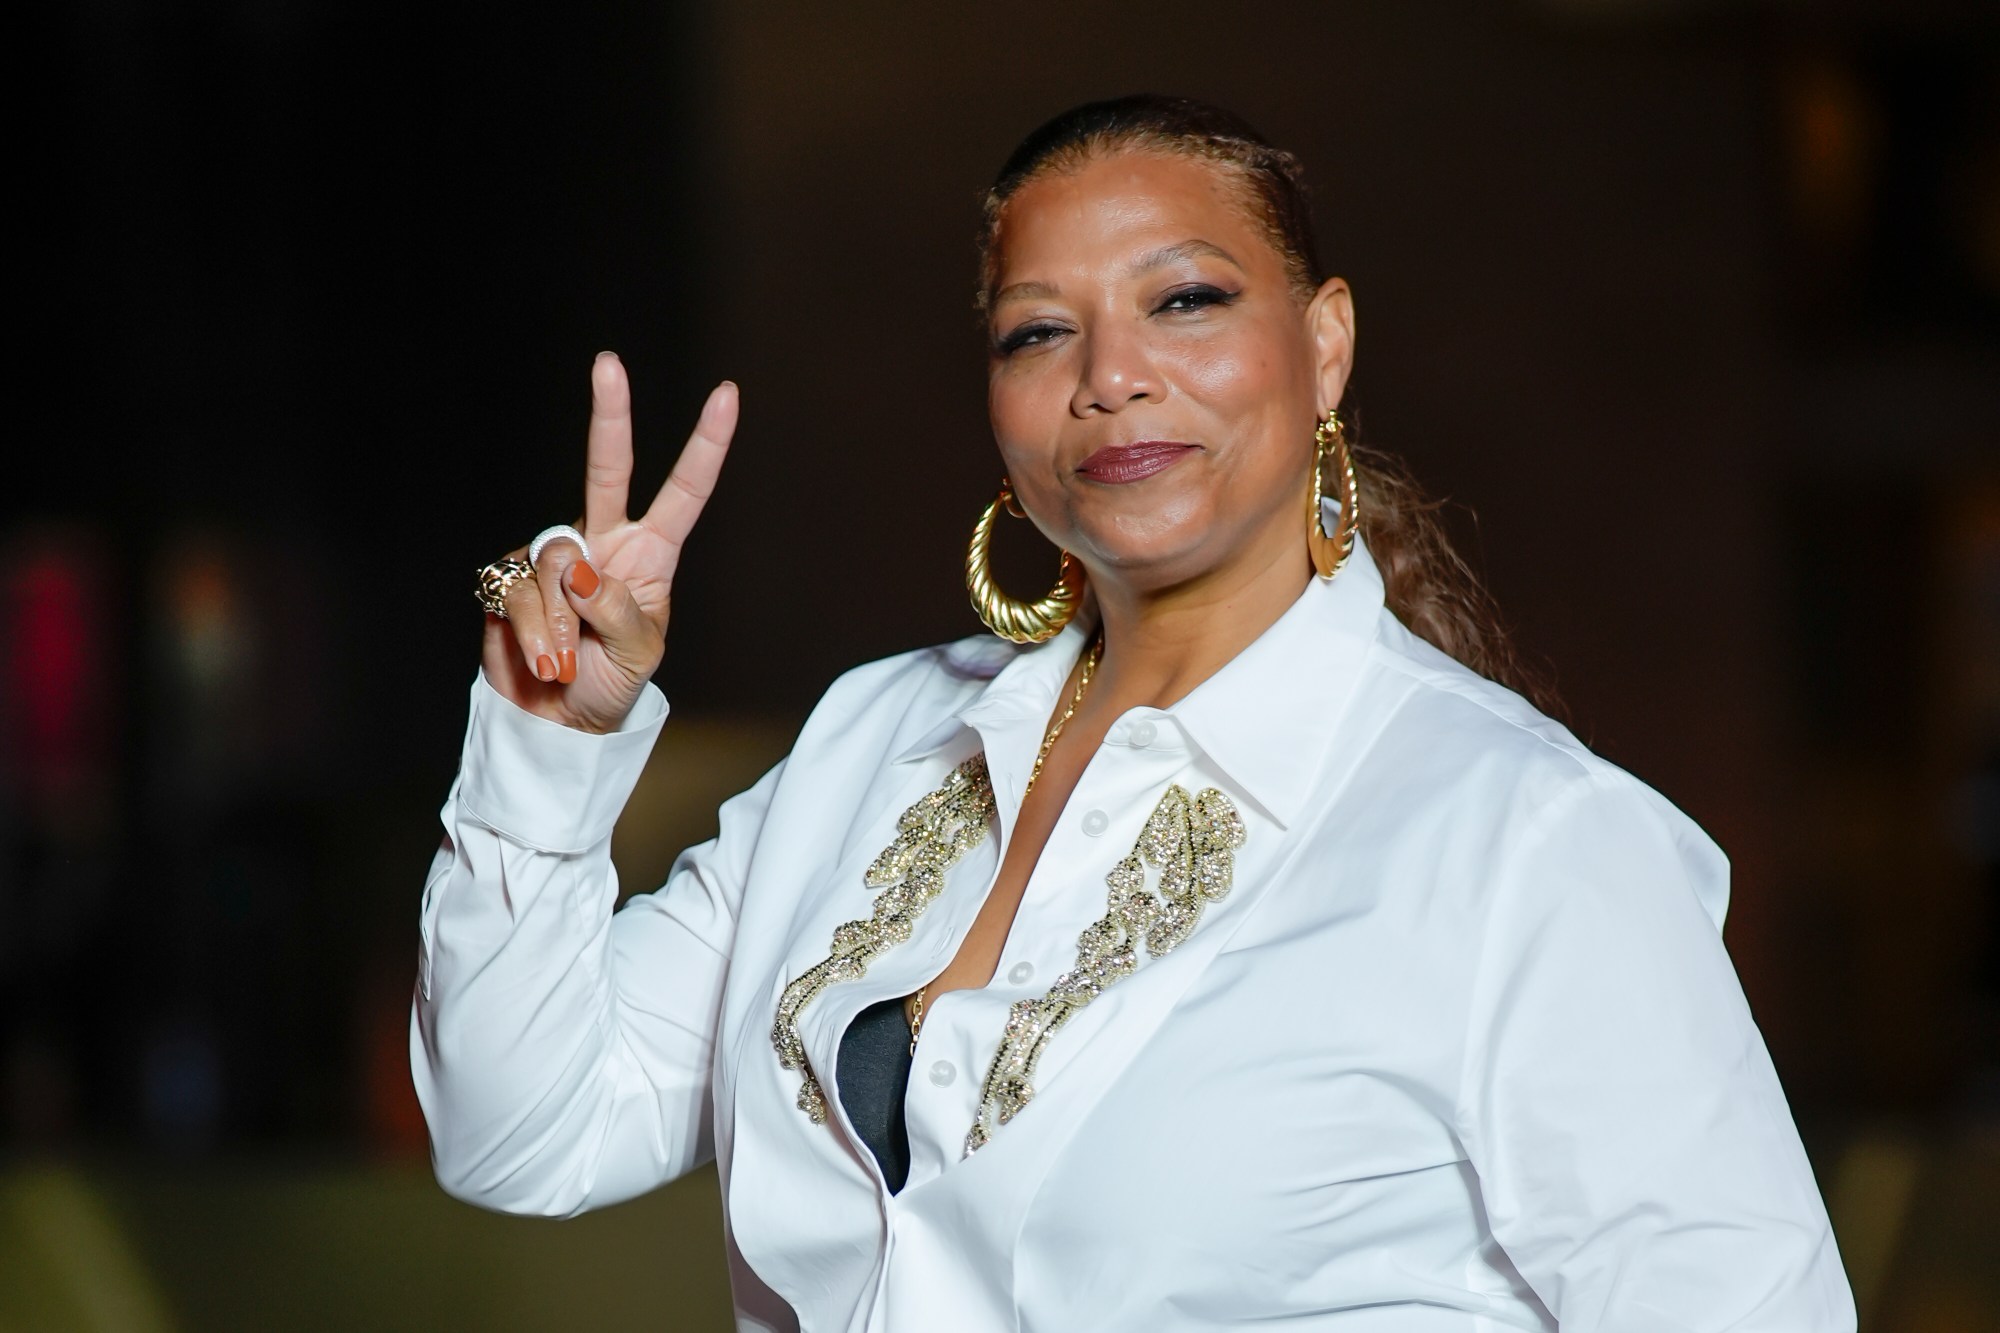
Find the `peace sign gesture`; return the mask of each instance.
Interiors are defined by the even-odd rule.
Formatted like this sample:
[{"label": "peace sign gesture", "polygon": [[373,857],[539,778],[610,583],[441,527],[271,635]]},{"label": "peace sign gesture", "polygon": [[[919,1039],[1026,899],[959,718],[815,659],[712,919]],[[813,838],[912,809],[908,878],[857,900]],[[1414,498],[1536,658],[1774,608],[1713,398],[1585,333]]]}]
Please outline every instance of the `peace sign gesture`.
[{"label": "peace sign gesture", "polygon": [[582,530],[592,558],[567,539],[552,540],[541,552],[533,575],[516,582],[505,597],[506,616],[487,615],[483,649],[483,673],[496,690],[529,712],[589,732],[613,730],[629,711],[663,656],[672,589],[685,539],[714,489],[738,419],[738,389],[727,380],[711,391],[676,465],[641,519],[627,517],[633,450],[630,389],[625,370],[616,355],[606,352],[593,365]]}]

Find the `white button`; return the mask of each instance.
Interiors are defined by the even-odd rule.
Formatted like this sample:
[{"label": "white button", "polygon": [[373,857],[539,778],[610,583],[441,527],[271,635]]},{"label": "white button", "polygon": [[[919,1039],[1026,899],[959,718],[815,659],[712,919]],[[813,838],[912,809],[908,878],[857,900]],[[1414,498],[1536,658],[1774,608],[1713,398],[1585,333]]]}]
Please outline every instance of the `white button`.
[{"label": "white button", "polygon": [[1105,832],[1109,824],[1108,816],[1101,810],[1091,810],[1083,816],[1081,823],[1082,830],[1085,834],[1093,837],[1098,836]]},{"label": "white button", "polygon": [[930,1081],[938,1087],[945,1087],[950,1085],[956,1077],[956,1068],[949,1061],[939,1060],[930,1067],[928,1074]]},{"label": "white button", "polygon": [[1136,747],[1150,746],[1157,736],[1157,728],[1151,721],[1141,720],[1131,727],[1129,735],[1130,743]]},{"label": "white button", "polygon": [[1018,962],[1009,972],[1008,977],[1010,982],[1017,985],[1027,982],[1032,976],[1034,972],[1033,965],[1026,961]]}]

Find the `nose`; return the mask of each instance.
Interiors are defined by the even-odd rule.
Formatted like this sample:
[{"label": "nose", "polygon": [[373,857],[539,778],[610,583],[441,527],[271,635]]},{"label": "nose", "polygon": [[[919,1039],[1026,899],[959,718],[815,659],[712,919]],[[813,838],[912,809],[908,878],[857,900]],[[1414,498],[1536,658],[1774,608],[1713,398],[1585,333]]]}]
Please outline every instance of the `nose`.
[{"label": "nose", "polygon": [[1115,413],[1138,401],[1157,401],[1163,396],[1163,384],[1151,361],[1149,351],[1137,329],[1105,325],[1111,322],[1103,321],[1089,332],[1071,406],[1073,415],[1081,418],[1097,413]]}]

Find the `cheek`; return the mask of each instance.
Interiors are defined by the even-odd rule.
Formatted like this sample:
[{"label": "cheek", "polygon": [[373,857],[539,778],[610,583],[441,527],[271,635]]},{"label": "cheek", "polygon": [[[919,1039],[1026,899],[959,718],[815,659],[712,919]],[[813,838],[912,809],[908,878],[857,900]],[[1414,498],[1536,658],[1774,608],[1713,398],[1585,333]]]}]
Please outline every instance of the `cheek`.
[{"label": "cheek", "polygon": [[1229,416],[1256,416],[1266,409],[1278,407],[1296,391],[1298,376],[1292,347],[1271,329],[1254,328],[1235,332],[1237,336],[1192,340],[1174,348],[1177,380],[1184,391],[1204,405]]},{"label": "cheek", "polygon": [[989,416],[997,437],[1004,448],[1015,442],[1031,439],[1042,432],[1041,418],[1045,415],[1043,401],[1048,395],[1047,377],[1024,374],[1014,367],[1004,364],[991,371],[988,384]]},{"label": "cheek", "polygon": [[1302,367],[1294,342],[1262,328],[1253,335],[1214,340],[1206,347],[1186,347],[1176,373],[1181,388],[1209,419],[1212,431],[1228,445],[1216,462],[1227,481],[1213,499],[1232,510],[1246,505],[1261,512],[1264,503],[1252,497],[1273,497],[1289,491],[1296,466],[1306,457],[1312,409],[1310,367]]},{"label": "cheek", "polygon": [[989,423],[999,452],[1000,472],[1009,478],[1022,502],[1033,504],[1041,496],[1042,479],[1055,452],[1055,437],[1049,425],[1049,411],[1041,401],[1047,394],[1032,378],[1008,374],[1003,370],[990,377],[988,392]]},{"label": "cheek", "polygon": [[1240,349],[1228,355],[1191,358],[1180,378],[1185,390],[1201,404],[1233,417],[1250,413],[1269,396],[1274,380],[1269,362],[1248,349]]},{"label": "cheek", "polygon": [[1066,379],[1047,364],[1052,358],[1042,357],[1027,365],[1001,365],[989,375],[988,394],[989,420],[1004,463],[1018,486],[1033,488],[1058,455],[1070,414],[1070,397],[1074,390],[1074,376]]}]

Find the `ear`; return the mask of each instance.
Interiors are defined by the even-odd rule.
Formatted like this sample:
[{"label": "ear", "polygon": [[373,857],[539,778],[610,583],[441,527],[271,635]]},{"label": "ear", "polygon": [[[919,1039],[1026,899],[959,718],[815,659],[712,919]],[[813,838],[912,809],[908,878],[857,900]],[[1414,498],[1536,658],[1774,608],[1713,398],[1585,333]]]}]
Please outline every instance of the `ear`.
[{"label": "ear", "polygon": [[1318,417],[1339,406],[1352,367],[1355,333],[1355,319],[1351,289],[1343,278],[1331,277],[1320,285],[1306,308],[1306,329],[1312,342]]}]

